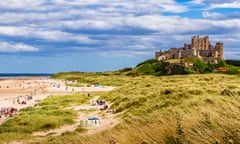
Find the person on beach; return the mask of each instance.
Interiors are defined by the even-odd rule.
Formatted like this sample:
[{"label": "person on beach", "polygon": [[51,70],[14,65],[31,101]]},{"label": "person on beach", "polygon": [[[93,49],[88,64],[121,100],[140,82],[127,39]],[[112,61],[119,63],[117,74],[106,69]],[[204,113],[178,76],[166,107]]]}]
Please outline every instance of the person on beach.
[{"label": "person on beach", "polygon": [[20,104],[20,99],[21,98],[17,97],[17,103]]}]

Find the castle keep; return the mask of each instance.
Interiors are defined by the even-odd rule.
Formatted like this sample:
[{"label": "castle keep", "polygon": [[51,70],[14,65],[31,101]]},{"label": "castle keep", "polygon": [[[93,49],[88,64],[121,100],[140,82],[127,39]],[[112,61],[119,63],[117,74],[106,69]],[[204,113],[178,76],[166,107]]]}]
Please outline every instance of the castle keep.
[{"label": "castle keep", "polygon": [[193,36],[192,39],[191,44],[184,44],[184,47],[178,48],[170,48],[169,50],[165,51],[160,51],[155,53],[156,59],[160,61],[171,59],[181,59],[191,57],[198,57],[202,59],[203,59],[203,61],[211,63],[217,63],[222,60],[224,59],[223,56],[223,43],[221,42],[217,42],[215,46],[210,43],[208,35],[202,38],[198,36]]}]

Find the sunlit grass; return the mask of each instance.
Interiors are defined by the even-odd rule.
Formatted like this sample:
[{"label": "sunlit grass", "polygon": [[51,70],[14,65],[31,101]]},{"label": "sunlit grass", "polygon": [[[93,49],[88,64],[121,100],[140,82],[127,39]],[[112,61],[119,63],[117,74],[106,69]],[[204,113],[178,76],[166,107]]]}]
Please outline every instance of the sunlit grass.
[{"label": "sunlit grass", "polygon": [[[240,143],[240,77],[236,75],[212,74],[192,75],[162,76],[163,77],[147,76],[128,77],[110,74],[109,76],[99,74],[86,76],[86,74],[74,74],[74,78],[81,77],[87,82],[97,83],[101,84],[108,83],[118,83],[119,87],[108,93],[99,93],[100,99],[104,99],[112,103],[111,108],[115,109],[122,121],[114,128],[105,130],[91,135],[82,134],[85,129],[79,128],[73,132],[67,132],[59,136],[54,137],[50,136],[45,138],[37,139],[32,138],[27,132],[21,134],[28,139],[32,139],[32,143],[42,144],[53,143],[77,143],[81,144],[104,143],[109,143],[109,140],[113,140],[118,143],[122,144],[145,143],[202,143],[206,144],[219,143]],[[72,96],[52,97],[39,104],[36,108],[47,109],[52,109],[60,108],[59,111],[64,110],[70,105],[75,105],[87,102],[91,97],[76,96]],[[21,135],[18,134],[14,139],[18,139]],[[10,137],[13,137],[13,133],[9,132]],[[49,113],[58,114],[51,110]],[[63,116],[69,113],[64,111]],[[7,136],[2,133],[0,137]],[[45,118],[48,112],[44,112]],[[70,113],[74,118],[74,113]],[[28,141],[23,141],[27,143]]]},{"label": "sunlit grass", "polygon": [[152,76],[125,77],[127,82],[113,91],[102,95],[101,98],[113,102],[112,107],[119,113],[123,121],[118,125],[112,129],[106,130],[102,132],[87,136],[79,133],[75,133],[66,137],[61,136],[49,138],[38,143],[78,143],[82,144],[101,143],[109,143],[110,138],[119,143],[127,144],[138,143],[204,143],[208,144],[217,143],[240,143],[240,80],[239,76],[234,75],[212,74],[206,74],[204,75],[194,75],[154,77]]},{"label": "sunlit grass", "polygon": [[15,115],[14,118],[10,119],[6,122],[4,124],[0,125],[0,143],[5,141],[22,140],[31,138],[32,140],[32,133],[38,131],[46,131],[48,130],[57,128],[64,125],[69,125],[74,123],[74,119],[75,119],[77,115],[77,111],[67,108],[68,107],[74,105],[80,105],[89,101],[91,97],[85,97],[79,94],[78,94],[73,95],[61,96],[56,96],[50,97],[37,104],[35,107],[29,107],[21,110],[18,115]]}]

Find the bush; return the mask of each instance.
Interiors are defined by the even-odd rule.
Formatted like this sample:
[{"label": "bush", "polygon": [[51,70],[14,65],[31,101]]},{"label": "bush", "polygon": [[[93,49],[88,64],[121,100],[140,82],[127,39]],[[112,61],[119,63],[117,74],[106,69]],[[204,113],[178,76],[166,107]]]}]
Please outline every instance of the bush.
[{"label": "bush", "polygon": [[233,68],[230,68],[224,73],[229,74],[240,74],[240,69],[235,67],[231,67]]},{"label": "bush", "polygon": [[142,73],[151,75],[155,74],[155,72],[152,66],[153,65],[146,63],[148,64],[144,64],[138,67],[137,70],[138,73]]},{"label": "bush", "polygon": [[127,67],[127,68],[120,69],[119,72],[124,72],[131,71],[133,69],[131,67]]},{"label": "bush", "polygon": [[141,63],[140,63],[135,67],[138,67],[144,64],[151,64],[152,65],[154,63],[159,62],[155,59],[149,59],[145,61]]},{"label": "bush", "polygon": [[195,59],[194,63],[194,67],[201,73],[204,73],[207,69],[208,68],[207,64],[202,61],[199,59]]},{"label": "bush", "polygon": [[156,62],[152,64],[152,66],[155,72],[160,72],[165,70],[166,65],[164,63],[160,62]]},{"label": "bush", "polygon": [[216,65],[215,63],[215,67],[218,68],[222,67],[226,67],[226,63],[223,61],[219,61]]}]

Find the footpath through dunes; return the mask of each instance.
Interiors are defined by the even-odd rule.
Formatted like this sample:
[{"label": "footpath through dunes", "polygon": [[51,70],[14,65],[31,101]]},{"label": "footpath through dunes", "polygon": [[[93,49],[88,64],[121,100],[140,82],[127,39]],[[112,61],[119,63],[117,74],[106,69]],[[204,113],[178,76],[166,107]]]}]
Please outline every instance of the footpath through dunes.
[{"label": "footpath through dunes", "polygon": [[[114,113],[108,109],[104,109],[103,105],[89,104],[83,104],[83,105],[67,107],[66,109],[73,109],[73,110],[78,112],[78,115],[76,119],[74,119],[74,124],[70,125],[66,125],[59,128],[47,131],[41,131],[35,132],[34,131],[33,136],[41,137],[52,136],[57,136],[63,134],[67,132],[73,132],[79,129],[85,131],[81,134],[84,135],[91,135],[97,132],[104,131],[102,130],[110,129],[117,125],[120,121],[120,120],[117,116],[119,115]],[[96,120],[91,120],[91,119],[95,119]]]},{"label": "footpath through dunes", "polygon": [[114,89],[114,87],[108,86],[94,86],[86,87],[88,86],[79,87],[69,86],[67,85],[73,83],[72,81],[58,80],[51,79],[48,77],[21,77],[19,78],[5,78],[0,80],[0,109],[1,107],[0,116],[0,124],[1,124],[14,115],[11,109],[18,110],[31,106],[33,106],[37,103],[48,97],[56,95],[64,95],[78,93],[84,95],[88,93],[95,92],[99,92],[110,91]]}]

